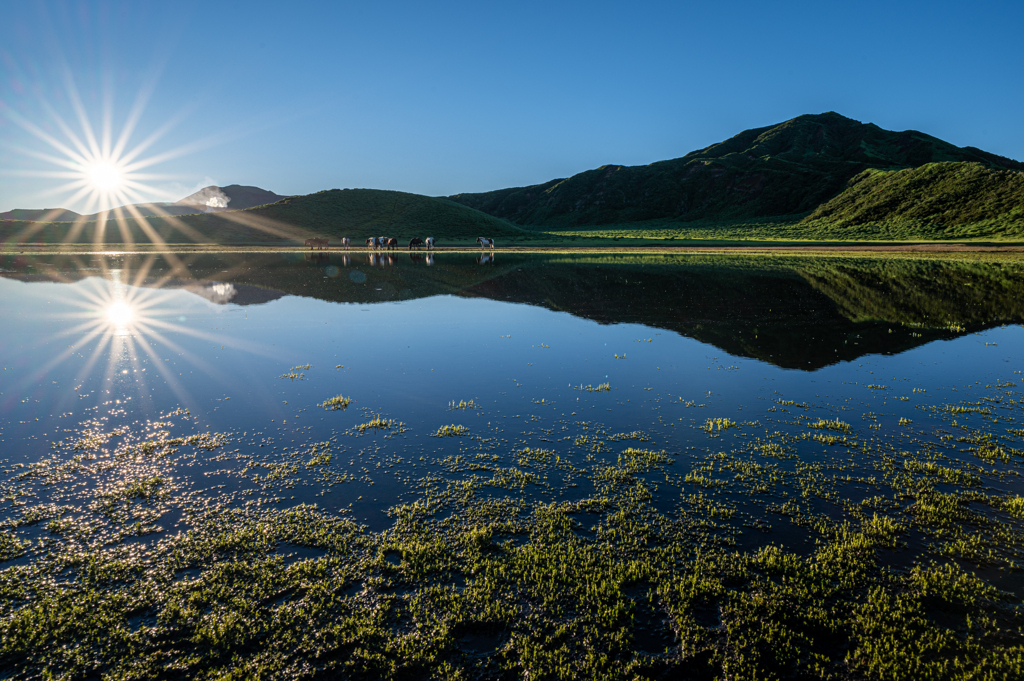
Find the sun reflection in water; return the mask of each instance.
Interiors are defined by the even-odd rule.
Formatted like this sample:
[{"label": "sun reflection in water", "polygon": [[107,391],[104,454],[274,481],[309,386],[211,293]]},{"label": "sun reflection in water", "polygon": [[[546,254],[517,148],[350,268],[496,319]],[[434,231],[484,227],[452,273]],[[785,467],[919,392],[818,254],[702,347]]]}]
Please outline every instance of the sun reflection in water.
[{"label": "sun reflection in water", "polygon": [[135,317],[135,313],[129,304],[122,301],[111,304],[106,310],[106,318],[114,329],[115,335],[125,335],[128,331],[130,325]]}]

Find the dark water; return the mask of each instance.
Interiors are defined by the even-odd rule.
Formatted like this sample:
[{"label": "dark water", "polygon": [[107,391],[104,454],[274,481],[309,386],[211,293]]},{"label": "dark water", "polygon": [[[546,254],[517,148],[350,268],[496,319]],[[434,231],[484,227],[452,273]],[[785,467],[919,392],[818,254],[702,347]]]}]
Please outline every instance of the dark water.
[{"label": "dark water", "polygon": [[[629,445],[670,453],[674,475],[662,474],[654,504],[666,511],[698,486],[683,479],[718,451],[743,452],[778,435],[802,464],[876,466],[880,450],[934,451],[993,471],[984,481],[991,494],[1019,494],[1022,486],[1003,461],[985,463],[942,433],[985,430],[1007,447],[1019,447],[1021,382],[1024,368],[1024,268],[1016,261],[771,257],[498,255],[483,262],[468,254],[386,258],[244,254],[6,257],[0,271],[0,358],[0,455],[9,474],[66,450],[87,431],[115,433],[95,448],[112,452],[120,440],[204,432],[224,434],[227,444],[181,461],[175,473],[181,489],[238,504],[314,502],[325,509],[350,512],[374,531],[390,527],[389,507],[420,498],[431,475],[450,482],[495,474],[491,461],[528,446],[580,463],[615,458]],[[529,485],[486,488],[479,493],[553,500],[580,498],[593,492],[590,482],[554,469]],[[743,547],[770,540],[799,545],[809,535],[750,509],[734,538]],[[809,436],[829,431],[807,429],[815,419],[842,420],[855,444],[827,444]],[[873,492],[833,481],[837,495],[857,502]],[[814,503],[817,511],[841,518],[843,505],[827,495]],[[387,430],[352,431],[377,416],[402,423]],[[346,410],[328,411],[316,405],[339,394],[355,400]],[[467,435],[431,437],[443,425],[462,425]],[[331,460],[313,464],[319,442],[330,442]],[[736,427],[706,432],[706,421],[726,418]],[[29,491],[37,504],[56,492],[42,487]],[[722,499],[744,507],[735,490],[723,489]],[[14,514],[20,505],[6,500],[0,514]],[[165,530],[179,520],[170,512],[160,520]],[[58,503],[75,503],[69,486]],[[787,495],[771,491],[767,497],[781,504]]]}]

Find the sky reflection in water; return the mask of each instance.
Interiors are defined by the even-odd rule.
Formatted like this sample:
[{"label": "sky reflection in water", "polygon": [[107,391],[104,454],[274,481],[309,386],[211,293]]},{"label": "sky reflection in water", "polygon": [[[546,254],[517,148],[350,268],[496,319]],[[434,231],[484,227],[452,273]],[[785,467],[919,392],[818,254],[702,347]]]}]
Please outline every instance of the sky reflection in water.
[{"label": "sky reflection in water", "polygon": [[[151,256],[92,258],[43,256],[7,261],[0,282],[5,324],[0,329],[3,369],[1,439],[8,464],[32,462],[51,455],[51,442],[73,436],[88,419],[101,419],[104,427],[139,425],[182,407],[192,414],[194,430],[230,434],[227,453],[199,459],[178,471],[188,484],[238,503],[316,503],[331,510],[350,511],[373,530],[390,526],[387,508],[421,494],[414,481],[428,474],[452,477],[435,463],[453,455],[473,459],[539,446],[576,462],[615,457],[625,445],[670,451],[680,478],[708,452],[738,450],[773,432],[806,433],[809,420],[842,416],[862,443],[908,419],[915,425],[889,439],[917,449],[951,420],[931,407],[991,398],[994,386],[1020,379],[1022,335],[1015,263],[955,266],[948,263],[706,258],[590,259],[500,255],[487,263],[464,253],[370,261],[364,256],[247,255],[183,256],[186,272]],[[297,465],[285,485],[271,488],[243,472],[295,460],[295,452],[324,441],[333,442],[333,467],[349,481],[327,485],[317,472]],[[535,499],[573,499],[593,492],[585,482],[552,475],[545,486],[528,485],[521,493]],[[810,536],[772,520],[774,535],[748,527],[738,532],[740,545],[773,540],[798,545]],[[803,461],[849,461],[857,451],[807,440],[795,445]],[[343,434],[377,415],[402,422],[404,433]],[[654,504],[667,513],[689,486],[665,478]],[[740,426],[712,439],[699,426],[714,418],[729,418]],[[356,401],[345,411],[326,411],[316,405],[340,393]],[[469,437],[431,438],[446,423],[468,426]],[[606,438],[637,431],[648,438],[642,444]],[[1000,490],[1021,492],[1015,477],[995,483]],[[959,416],[960,424],[986,425],[977,413]],[[479,408],[453,411],[449,403],[470,400]],[[833,516],[841,511],[822,500],[816,508]],[[603,439],[596,449],[579,438],[597,434]],[[580,389],[610,383],[609,393]],[[851,500],[870,493],[848,489]],[[481,494],[516,494],[487,488]]]}]

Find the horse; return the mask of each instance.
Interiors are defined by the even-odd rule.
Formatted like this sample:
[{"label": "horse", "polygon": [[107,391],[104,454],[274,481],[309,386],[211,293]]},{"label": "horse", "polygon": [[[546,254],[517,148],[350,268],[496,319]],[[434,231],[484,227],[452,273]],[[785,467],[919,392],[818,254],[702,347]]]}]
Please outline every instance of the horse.
[{"label": "horse", "polygon": [[322,238],[309,238],[304,241],[304,246],[309,247],[312,251],[315,247],[318,251],[329,247],[329,240]]},{"label": "horse", "polygon": [[423,240],[417,237],[415,237],[410,240],[409,245],[410,252],[414,246],[423,246],[424,242]]},{"label": "horse", "polygon": [[388,250],[393,250],[397,249],[398,243],[398,239],[393,237],[386,240],[386,246]]},{"label": "horse", "polygon": [[347,251],[350,247],[350,238],[344,236],[341,240],[341,244]]},{"label": "horse", "polygon": [[486,248],[494,249],[495,245],[493,239],[481,237],[477,237],[477,242],[480,243],[482,251]]},{"label": "horse", "polygon": [[433,250],[435,241],[434,237],[427,237],[426,240],[426,246],[428,250]]},{"label": "horse", "polygon": [[314,241],[315,240],[311,238],[307,238],[304,242],[304,247],[309,247],[311,250],[313,247]]},{"label": "horse", "polygon": [[368,249],[375,249],[376,247],[376,239],[372,237],[366,239],[366,245]]}]

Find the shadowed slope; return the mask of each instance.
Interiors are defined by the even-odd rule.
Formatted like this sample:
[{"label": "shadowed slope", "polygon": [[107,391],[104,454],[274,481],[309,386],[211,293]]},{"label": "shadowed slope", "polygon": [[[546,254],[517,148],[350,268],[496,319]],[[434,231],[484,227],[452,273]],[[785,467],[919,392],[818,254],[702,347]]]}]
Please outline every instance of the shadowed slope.
[{"label": "shadowed slope", "polygon": [[453,200],[520,224],[542,225],[551,228],[622,223],[659,219],[690,220],[733,220],[804,214],[841,192],[849,180],[868,168],[895,169],[935,162],[975,162],[991,168],[1024,170],[1024,164],[969,147],[961,148],[917,131],[892,132],[830,112],[818,115],[804,115],[777,125],[745,131],[730,139],[675,159],[634,167],[608,165],[563,179],[527,187],[452,196]]}]

